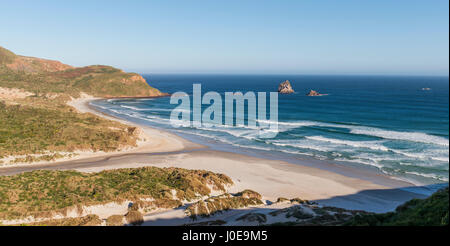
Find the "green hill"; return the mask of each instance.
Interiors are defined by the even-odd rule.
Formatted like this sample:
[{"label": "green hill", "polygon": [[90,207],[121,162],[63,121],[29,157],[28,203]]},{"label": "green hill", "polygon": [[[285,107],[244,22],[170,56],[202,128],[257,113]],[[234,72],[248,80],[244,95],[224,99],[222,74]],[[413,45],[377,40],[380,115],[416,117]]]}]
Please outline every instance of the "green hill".
[{"label": "green hill", "polygon": [[0,66],[6,64],[12,63],[15,60],[16,56],[14,53],[0,46]]},{"label": "green hill", "polygon": [[21,88],[36,94],[43,93],[64,93],[76,97],[82,92],[99,97],[142,97],[161,96],[168,95],[148,85],[144,78],[138,74],[134,73],[127,73],[113,67],[100,65],[89,66],[76,68],[57,61],[31,57],[19,56],[8,50],[0,47],[0,87],[15,88]]},{"label": "green hill", "polygon": [[98,97],[147,97],[168,95],[148,85],[144,78],[134,73],[127,73],[113,67],[98,65],[76,68],[57,61],[17,55],[6,49],[0,47],[0,165],[21,162],[48,161],[70,155],[76,150],[112,151],[131,146],[135,146],[139,136],[139,132],[128,126],[89,114],[80,114],[66,104],[69,99],[79,97],[82,92]]}]

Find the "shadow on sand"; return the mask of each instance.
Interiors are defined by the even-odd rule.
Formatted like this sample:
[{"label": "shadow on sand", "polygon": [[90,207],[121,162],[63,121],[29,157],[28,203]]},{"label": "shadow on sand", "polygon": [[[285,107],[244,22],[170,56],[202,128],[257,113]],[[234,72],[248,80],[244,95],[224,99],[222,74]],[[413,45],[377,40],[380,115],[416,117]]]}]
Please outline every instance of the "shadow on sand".
[{"label": "shadow on sand", "polygon": [[[316,200],[312,201],[324,206],[329,206],[343,208],[351,210],[361,210],[378,213],[383,213],[393,211],[400,205],[414,198],[422,199],[426,198],[436,191],[447,186],[448,182],[442,184],[438,184],[422,186],[418,186],[390,189],[366,190],[353,194],[342,196],[338,196],[327,199]],[[197,223],[195,224],[209,222],[209,225],[220,225],[220,221],[226,221],[228,225],[258,225],[258,222],[250,223],[244,223],[237,219],[248,213],[258,213],[265,214],[267,218],[267,224],[276,223],[277,218],[272,218],[269,213],[278,209],[269,206],[244,209],[235,209],[219,213],[209,217],[203,218],[199,218],[195,220],[185,216],[183,217],[184,211],[187,205],[179,208],[157,213],[145,215],[144,226],[170,226]]]},{"label": "shadow on sand", "polygon": [[357,193],[343,196],[338,196],[327,199],[315,200],[315,202],[325,206],[341,207],[342,208],[354,210],[362,210],[370,212],[381,213],[393,211],[400,205],[412,199],[423,199],[440,189],[449,186],[447,182],[442,184],[437,184],[421,186],[415,186],[391,189],[386,189],[364,190]]}]

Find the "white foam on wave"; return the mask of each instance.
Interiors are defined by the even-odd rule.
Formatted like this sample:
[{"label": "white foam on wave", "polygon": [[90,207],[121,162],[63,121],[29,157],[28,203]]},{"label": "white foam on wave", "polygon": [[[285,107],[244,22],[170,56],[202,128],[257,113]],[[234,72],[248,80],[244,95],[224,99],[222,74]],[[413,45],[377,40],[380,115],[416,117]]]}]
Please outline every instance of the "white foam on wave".
[{"label": "white foam on wave", "polygon": [[420,176],[428,178],[436,179],[442,181],[447,182],[449,181],[448,177],[444,177],[440,175],[433,174],[427,173],[421,173],[410,171],[405,171],[406,174],[410,174],[418,176]]},{"label": "white foam on wave", "polygon": [[108,99],[106,100],[108,103],[112,103],[120,99]]},{"label": "white foam on wave", "polygon": [[128,109],[139,111],[148,111],[148,109],[135,107],[131,106],[124,105],[120,105],[120,107],[122,107]]},{"label": "white foam on wave", "polygon": [[[406,141],[424,143],[436,145],[449,146],[449,139],[420,132],[404,132],[400,131],[384,130],[379,128],[362,126],[345,124],[326,123],[322,122],[312,121],[295,121],[281,122],[281,121],[277,123],[281,126],[288,126],[292,128],[299,128],[307,126],[311,126],[328,127],[348,129],[352,134],[357,134],[362,135],[373,136],[385,139]],[[261,121],[267,123],[271,121]]]},{"label": "white foam on wave", "polygon": [[[267,124],[278,124],[278,131],[283,132],[298,128],[311,126],[328,127],[348,129],[353,134],[372,136],[385,139],[405,141],[416,142],[444,146],[449,147],[449,139],[420,132],[407,132],[388,130],[372,127],[344,124],[329,123],[314,121],[303,120],[303,121],[284,121],[257,120],[260,126],[267,126]],[[172,109],[151,108],[147,109],[139,108],[131,106],[121,105],[121,107],[138,111],[171,111]],[[383,147],[377,146],[366,146],[370,148],[379,148],[383,151]],[[115,99],[108,99],[107,102],[114,102]],[[347,142],[348,145],[353,146],[354,143]],[[249,126],[238,126],[241,128],[245,128]],[[141,100],[155,100],[153,99],[138,99]]]},{"label": "white foam on wave", "polygon": [[365,148],[375,150],[385,151],[389,151],[390,149],[380,144],[381,143],[383,142],[379,141],[356,141],[344,140],[328,138],[320,136],[306,136],[305,138],[317,141],[325,142],[342,145],[345,145],[357,148]]},{"label": "white foam on wave", "polygon": [[336,161],[351,162],[360,164],[372,166],[377,168],[381,170],[384,166],[376,162],[374,162],[370,160],[366,160],[357,158],[355,159],[337,158]]},{"label": "white foam on wave", "polygon": [[136,98],[132,100],[141,101],[152,101],[156,99],[154,98]]},{"label": "white foam on wave", "polygon": [[449,162],[448,149],[446,155],[443,153],[441,154],[437,153],[437,157],[435,152],[431,150],[424,151],[420,152],[416,152],[412,153],[411,152],[403,151],[392,149],[391,151],[398,154],[411,158],[415,159],[428,160],[434,160],[444,162]]},{"label": "white foam on wave", "polygon": [[[441,137],[419,132],[407,132],[384,130],[379,128],[362,126],[319,122],[313,121],[278,121],[279,132],[287,131],[298,128],[312,126],[348,129],[348,133],[382,138],[371,141],[359,141],[338,139],[321,136],[307,136],[296,139],[283,140],[275,139],[264,140],[270,145],[257,144],[251,140],[258,140],[259,134],[259,127],[218,125],[212,127],[193,127],[189,130],[181,129],[179,131],[215,140],[238,147],[267,151],[277,151],[294,154],[312,155],[320,159],[332,155],[332,159],[340,161],[353,162],[376,167],[384,172],[397,165],[405,165],[427,167],[440,167],[449,162],[448,155],[448,139]],[[172,125],[167,117],[160,117],[150,113],[139,113],[139,111],[171,111],[171,109],[152,108],[146,109],[125,105],[117,105],[109,107],[95,106],[114,113],[165,125]],[[423,143],[417,151],[412,148],[399,150],[384,146],[383,143],[393,143],[389,140]],[[404,170],[400,172],[444,181],[448,181],[448,178],[432,174],[408,172]],[[261,125],[276,122],[266,121],[260,121]],[[361,148],[374,150],[378,152],[361,151]]]},{"label": "white foam on wave", "polygon": [[319,122],[309,121],[303,121],[287,122],[277,121],[279,122],[267,120],[258,120],[256,121],[265,124],[277,124],[283,126],[301,127],[306,126],[312,126],[320,124]]},{"label": "white foam on wave", "polygon": [[306,136],[305,138],[313,140],[320,141],[349,146],[357,148],[367,148],[369,149],[395,153],[409,158],[425,160],[430,160],[428,159],[435,160],[445,162],[449,162],[448,149],[439,152],[435,150],[430,150],[419,152],[415,152],[413,153],[405,151],[398,150],[386,147],[382,145],[383,141],[354,141],[335,139],[328,138],[320,136]]},{"label": "white foam on wave", "polygon": [[449,140],[445,138],[431,135],[425,133],[417,132],[404,132],[384,130],[376,128],[362,127],[351,129],[351,134],[357,134],[374,136],[386,139],[399,140],[424,143],[445,146],[449,146]]},{"label": "white foam on wave", "polygon": [[290,147],[303,149],[307,149],[319,151],[324,152],[330,152],[335,150],[336,149],[330,146],[326,146],[318,144],[314,144],[313,142],[301,140],[276,140],[274,141],[268,141],[268,143],[278,146],[285,147]]}]

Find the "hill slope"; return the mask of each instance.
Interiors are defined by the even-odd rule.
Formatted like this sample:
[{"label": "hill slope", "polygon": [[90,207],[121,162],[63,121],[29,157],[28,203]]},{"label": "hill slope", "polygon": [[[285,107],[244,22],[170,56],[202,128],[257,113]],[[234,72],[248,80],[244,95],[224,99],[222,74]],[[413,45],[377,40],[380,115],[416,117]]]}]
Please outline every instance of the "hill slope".
[{"label": "hill slope", "polygon": [[21,56],[17,55],[6,49],[0,47],[0,165],[54,160],[58,158],[74,156],[76,151],[115,151],[123,148],[136,146],[141,133],[134,128],[89,114],[80,114],[66,104],[70,99],[79,97],[82,92],[98,97],[139,97],[162,96],[167,95],[154,88],[150,87],[140,75],[133,73],[126,73],[113,67],[96,65],[78,68],[67,65],[57,61]]},{"label": "hill slope", "polygon": [[163,96],[168,95],[148,85],[144,78],[138,74],[134,73],[126,73],[121,70],[108,66],[96,65],[77,68],[55,61],[38,58],[21,56],[15,54],[7,49],[0,47],[0,87],[17,88],[21,88],[36,94],[43,93],[65,93],[75,97],[79,96],[80,91],[98,97],[142,97]]}]

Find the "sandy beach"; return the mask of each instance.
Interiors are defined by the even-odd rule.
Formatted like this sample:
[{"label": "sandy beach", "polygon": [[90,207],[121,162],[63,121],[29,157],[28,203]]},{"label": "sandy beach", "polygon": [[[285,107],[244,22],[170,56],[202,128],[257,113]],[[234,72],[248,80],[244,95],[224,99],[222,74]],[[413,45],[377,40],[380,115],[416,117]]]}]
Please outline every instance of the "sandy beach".
[{"label": "sandy beach", "polygon": [[[233,153],[211,150],[204,146],[194,143],[168,132],[140,125],[110,116],[95,110],[89,104],[92,100],[100,99],[84,95],[80,98],[75,99],[67,103],[82,113],[91,113],[112,120],[140,128],[142,132],[142,140],[137,147],[118,152],[106,153],[86,153],[73,159],[66,159],[53,162],[23,165],[11,165],[0,168],[0,175],[10,175],[39,169],[76,170],[86,172],[96,172],[107,169],[130,168],[147,166],[164,167],[176,167],[190,169],[201,169],[225,174],[232,178],[234,184],[228,192],[234,193],[247,189],[251,189],[261,194],[266,201],[275,201],[280,197],[293,198],[297,197],[339,207],[377,212],[391,211],[404,202],[416,197],[424,197],[418,194],[409,192],[397,188],[412,186],[408,183],[393,180],[386,176],[377,176],[382,181],[375,183],[364,179],[346,176],[322,169],[294,164],[283,161],[264,159]],[[161,217],[165,219],[173,215],[176,211],[168,211],[147,217],[149,220],[156,221]],[[387,185],[378,184],[385,179]]]}]

